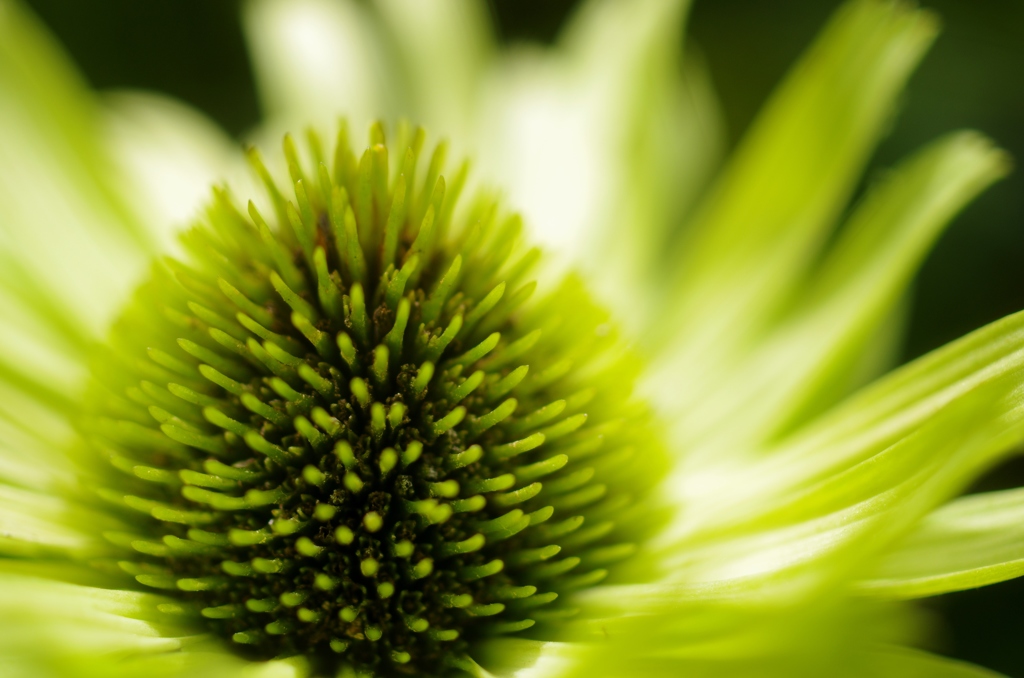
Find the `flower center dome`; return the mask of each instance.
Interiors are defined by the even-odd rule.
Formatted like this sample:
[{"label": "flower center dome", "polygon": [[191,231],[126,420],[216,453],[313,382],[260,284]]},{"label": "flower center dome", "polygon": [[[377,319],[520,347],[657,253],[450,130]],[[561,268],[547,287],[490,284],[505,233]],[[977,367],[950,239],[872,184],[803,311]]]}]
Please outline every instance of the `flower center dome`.
[{"label": "flower center dome", "polygon": [[399,127],[397,164],[391,165],[382,127],[373,126],[370,147],[357,158],[343,126],[331,157],[311,133],[305,160],[287,136],[288,198],[253,150],[251,159],[266,188],[267,207],[239,209],[223,189],[183,241],[185,256],[160,262],[116,324],[109,348],[96,360],[94,414],[84,425],[94,448],[108,462],[97,484],[125,527],[104,534],[120,550],[117,566],[143,585],[163,590],[250,657],[265,658],[302,654],[331,671],[344,665],[384,675],[425,675],[442,671],[475,639],[518,632],[537,634],[574,611],[564,603],[571,592],[600,583],[652,527],[636,502],[656,481],[664,459],[645,409],[630,398],[636,362],[578,280],[571,277],[542,296],[528,277],[540,254],[521,245],[521,223],[485,195],[456,211],[466,166],[448,183],[442,176],[446,147],[439,145],[419,177],[423,130]]}]

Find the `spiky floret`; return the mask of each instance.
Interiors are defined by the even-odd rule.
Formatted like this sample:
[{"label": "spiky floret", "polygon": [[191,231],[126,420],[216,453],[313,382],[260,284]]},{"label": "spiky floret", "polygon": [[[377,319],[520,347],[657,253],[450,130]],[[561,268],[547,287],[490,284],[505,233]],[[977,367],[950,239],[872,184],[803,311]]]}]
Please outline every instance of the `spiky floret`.
[{"label": "spiky floret", "polygon": [[329,667],[344,664],[381,673],[429,674],[453,665],[471,640],[519,631],[572,614],[563,595],[604,580],[609,565],[628,556],[651,526],[639,500],[663,468],[661,452],[644,409],[630,399],[636,364],[601,311],[572,277],[537,301],[528,274],[540,253],[520,246],[521,223],[485,195],[454,217],[466,167],[448,185],[442,175],[446,146],[437,146],[421,179],[416,175],[425,133],[404,125],[397,132],[400,163],[391,168],[382,125],[372,127],[370,147],[357,160],[343,124],[330,161],[312,132],[305,163],[290,136],[283,144],[293,198],[287,198],[255,151],[249,155],[269,194],[269,209],[239,208],[219,189],[203,220],[182,239],[188,256],[161,262],[115,326],[110,346],[96,362],[94,412],[83,424],[93,449],[111,465],[100,477],[98,492],[125,524],[104,536],[122,550],[117,566],[143,585],[176,593],[205,618],[209,627],[259,658],[302,653]]}]

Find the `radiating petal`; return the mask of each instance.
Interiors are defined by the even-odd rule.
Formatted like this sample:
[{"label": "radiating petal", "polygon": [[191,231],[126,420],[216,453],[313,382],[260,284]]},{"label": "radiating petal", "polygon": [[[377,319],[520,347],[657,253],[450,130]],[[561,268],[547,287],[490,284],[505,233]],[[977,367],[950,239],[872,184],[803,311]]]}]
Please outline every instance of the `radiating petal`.
[{"label": "radiating petal", "polygon": [[865,670],[865,653],[878,643],[903,643],[914,637],[918,621],[904,608],[868,604],[828,594],[811,597],[765,597],[761,591],[749,590],[734,597],[695,592],[683,606],[671,598],[642,598],[638,602],[623,597],[620,607],[612,604],[596,608],[597,617],[575,624],[580,639],[571,645],[573,663],[566,675],[571,678],[594,676],[629,676],[713,678],[785,677],[799,678],[873,676]]},{"label": "radiating petal", "polygon": [[[622,146],[620,185],[616,186],[618,203],[600,217],[584,240],[594,239],[594,255],[576,263],[589,272],[593,288],[641,338],[649,327],[660,322],[667,302],[665,282],[675,270],[671,247],[683,234],[686,217],[708,185],[725,149],[724,128],[709,76],[697,53],[687,53],[680,76],[673,70],[648,69],[648,81],[643,92],[631,96],[632,100],[641,102]],[[666,60],[662,66],[674,63],[678,56]]]},{"label": "radiating petal", "polygon": [[1007,174],[1011,163],[1006,154],[978,135],[967,131],[936,142],[902,164],[873,191],[845,225],[839,239],[807,287],[795,319],[779,331],[783,338],[803,352],[802,358],[788,362],[799,367],[787,374],[786,381],[800,385],[800,391],[780,395],[790,409],[777,411],[769,415],[779,419],[771,434],[799,424],[808,415],[818,414],[846,394],[843,390],[869,339],[894,315],[903,293],[936,239],[954,216],[988,186]]},{"label": "radiating petal", "polygon": [[483,176],[508,190],[511,203],[522,211],[537,240],[586,270],[603,295],[627,321],[639,326],[649,309],[643,284],[651,290],[658,279],[660,258],[677,222],[717,156],[719,132],[711,91],[696,63],[684,78],[680,64],[686,2],[594,0],[583,5],[554,49],[515,49],[499,62],[488,81],[479,140],[479,157]]},{"label": "radiating petal", "polygon": [[7,268],[7,261],[18,261],[22,270],[0,276],[1,292],[18,297],[25,289],[36,290],[54,302],[67,324],[86,334],[99,335],[139,271],[147,241],[144,231],[132,221],[109,178],[110,162],[99,144],[99,111],[69,62],[40,25],[16,3],[8,0],[0,4],[0,126],[5,131],[0,137],[0,268]]},{"label": "radiating petal", "polygon": [[890,597],[913,598],[978,587],[1017,577],[1024,573],[1024,489],[967,496],[936,510],[890,551],[859,586],[868,593]]},{"label": "radiating petal", "polygon": [[571,651],[567,644],[555,642],[530,640],[507,637],[480,642],[474,645],[473,652],[474,657],[485,672],[478,678],[554,678],[564,675],[567,668]]},{"label": "radiating petal", "polygon": [[[6,320],[0,324],[0,380],[9,398],[0,409],[20,408],[26,396],[58,408],[66,407],[80,387],[85,376],[84,358],[85,330],[73,323],[71,328],[65,329],[67,314],[44,304],[32,305],[32,290],[34,281],[19,271],[19,275],[0,275],[8,280],[21,281],[19,298],[0,284],[0,316]],[[0,257],[0,268],[7,264],[7,274],[16,271],[15,261]]]},{"label": "radiating petal", "polygon": [[671,287],[672,313],[660,326],[662,345],[674,355],[679,372],[686,375],[695,393],[700,393],[721,366],[756,339],[762,327],[801,282],[853,190],[871,152],[885,128],[901,88],[937,32],[933,17],[902,4],[864,0],[845,5],[770,101],[695,217],[692,236],[683,240],[675,261],[676,275]]},{"label": "radiating petal", "polygon": [[905,647],[887,647],[877,649],[869,653],[864,662],[865,673],[861,674],[879,678],[999,678],[1001,674],[964,662]]},{"label": "radiating petal", "polygon": [[[93,541],[93,535],[73,528],[69,525],[72,509],[67,502],[59,498],[27,490],[18,489],[0,484],[0,555],[20,557],[42,557],[66,555],[87,555],[86,550]],[[80,514],[77,518],[85,518]]]},{"label": "radiating petal", "polygon": [[771,464],[796,469],[807,479],[828,477],[838,466],[857,461],[906,435],[947,405],[970,394],[987,383],[1002,379],[1019,384],[1021,376],[1018,371],[1024,362],[1024,312],[1005,317],[900,368],[862,390],[779,445]]},{"label": "radiating petal", "polygon": [[732,498],[701,502],[678,525],[675,536],[666,536],[659,551],[660,563],[671,580],[713,581],[773,578],[806,569],[802,576],[814,578],[829,576],[820,559],[827,555],[844,554],[834,571],[847,574],[857,572],[872,555],[888,547],[933,508],[956,494],[1000,453],[1024,440],[1024,414],[1019,395],[1009,396],[1005,392],[1013,380],[1002,379],[977,388],[930,416],[926,423],[898,441],[849,466],[836,468],[828,477],[816,482],[794,483],[801,471],[783,472],[754,464],[748,477],[737,479],[747,500],[758,504],[755,510]]},{"label": "radiating petal", "polygon": [[301,659],[252,663],[238,657],[210,637],[193,635],[197,630],[188,616],[164,611],[176,601],[152,594],[99,588],[49,580],[3,571],[0,575],[0,588],[5,592],[0,598],[0,665],[6,678],[38,678],[42,676],[73,676],[77,678],[135,678],[142,675],[152,678],[214,678],[227,675],[243,678],[302,678],[310,673],[308,665]]},{"label": "radiating petal", "polygon": [[425,125],[434,134],[456,138],[470,136],[475,126],[484,74],[490,68],[495,48],[486,4],[478,0],[378,0],[375,5],[380,15],[397,62],[399,74],[404,84],[401,106],[404,110],[416,113],[416,123]]},{"label": "radiating petal", "polygon": [[346,115],[356,130],[364,129],[371,119],[387,112],[388,82],[384,55],[380,47],[378,31],[368,11],[359,3],[349,0],[253,0],[245,6],[244,23],[258,86],[265,112],[277,129],[313,124],[331,129],[339,115]]},{"label": "radiating petal", "polygon": [[[729,458],[720,463],[710,458],[680,465],[673,488],[685,501],[698,503],[720,496],[728,483],[740,481],[751,496],[768,489],[783,495],[802,485],[826,478],[877,453],[917,428],[951,402],[968,395],[983,384],[1000,378],[1011,378],[1024,364],[1024,313],[1015,313],[922,357],[858,392],[835,408],[783,441],[758,466],[748,467],[748,461]],[[747,497],[751,507],[758,507],[757,501]]]},{"label": "radiating petal", "polygon": [[113,158],[120,183],[138,220],[147,224],[163,251],[170,251],[176,245],[175,234],[197,216],[202,206],[210,200],[210,186],[227,182],[236,189],[243,188],[250,175],[246,170],[240,145],[228,138],[215,124],[200,113],[170,98],[149,93],[121,92],[107,97],[105,101],[106,131],[105,142]]},{"label": "radiating petal", "polygon": [[75,469],[65,452],[74,436],[70,423],[63,414],[47,404],[26,396],[25,392],[10,384],[6,376],[0,375],[0,483],[7,483],[34,490],[55,492],[68,487],[75,476]]},{"label": "radiating petal", "polygon": [[709,446],[708,454],[728,454],[729,450],[752,448],[822,411],[844,395],[852,374],[863,359],[864,346],[893,314],[910,279],[942,229],[961,208],[1009,169],[1005,154],[974,133],[962,133],[936,143],[901,165],[853,214],[839,240],[802,291],[794,309],[760,343],[679,415],[678,426],[686,431],[689,439]]}]

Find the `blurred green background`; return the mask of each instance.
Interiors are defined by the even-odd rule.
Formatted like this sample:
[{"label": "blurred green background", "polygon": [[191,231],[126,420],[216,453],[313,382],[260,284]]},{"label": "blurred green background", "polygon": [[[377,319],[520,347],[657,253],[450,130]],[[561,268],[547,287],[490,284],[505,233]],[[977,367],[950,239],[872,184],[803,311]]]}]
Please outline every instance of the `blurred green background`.
[{"label": "blurred green background", "polygon": [[[200,108],[236,135],[257,122],[259,112],[239,21],[240,0],[28,0],[59,38],[96,88],[130,87],[160,90]],[[981,129],[1024,164],[1024,0],[924,0],[944,18],[944,33],[910,84],[903,111],[872,163],[881,168],[944,132],[965,127]],[[1024,307],[1024,170],[1019,170],[972,205],[944,236],[918,276],[904,359],[915,357],[987,322]],[[740,137],[766,96],[838,4],[838,0],[696,0],[688,35],[707,58],[726,118],[732,144]],[[930,604],[943,620],[944,634],[939,651],[1024,678],[1024,579],[984,589],[942,597]],[[551,41],[576,3],[572,0],[490,0],[502,40]],[[978,485],[985,490],[1024,483],[1024,463],[1015,462],[995,471]]]}]

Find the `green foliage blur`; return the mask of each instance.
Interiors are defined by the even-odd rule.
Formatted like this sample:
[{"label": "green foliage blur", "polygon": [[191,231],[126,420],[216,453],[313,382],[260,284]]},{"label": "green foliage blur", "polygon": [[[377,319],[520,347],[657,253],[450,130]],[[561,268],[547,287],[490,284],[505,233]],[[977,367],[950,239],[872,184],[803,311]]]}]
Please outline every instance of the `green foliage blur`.
[{"label": "green foliage blur", "polygon": [[[238,135],[258,121],[259,109],[238,18],[240,0],[29,0],[30,5],[60,38],[93,86],[102,89],[129,87],[161,91],[181,99],[206,112],[229,131]],[[1024,2],[1020,0],[924,0],[922,4],[939,12],[945,31],[910,84],[902,112],[874,160],[875,173],[945,132],[966,127],[980,129],[1024,164]],[[1024,307],[1024,171],[1019,170],[970,206],[941,240],[921,271],[913,296],[904,359],[916,357],[994,319]],[[690,43],[707,62],[720,97],[732,144],[739,138],[772,88],[839,3],[833,0],[696,0],[691,18]],[[1024,655],[1019,640],[1024,634],[1024,582],[1018,580],[980,590],[949,595],[931,603],[943,631],[939,652],[983,664],[1014,676],[1024,676]],[[551,41],[575,4],[574,0],[489,0],[502,40]],[[978,489],[992,489],[1024,484],[1024,463],[1014,462],[985,478]]]}]

